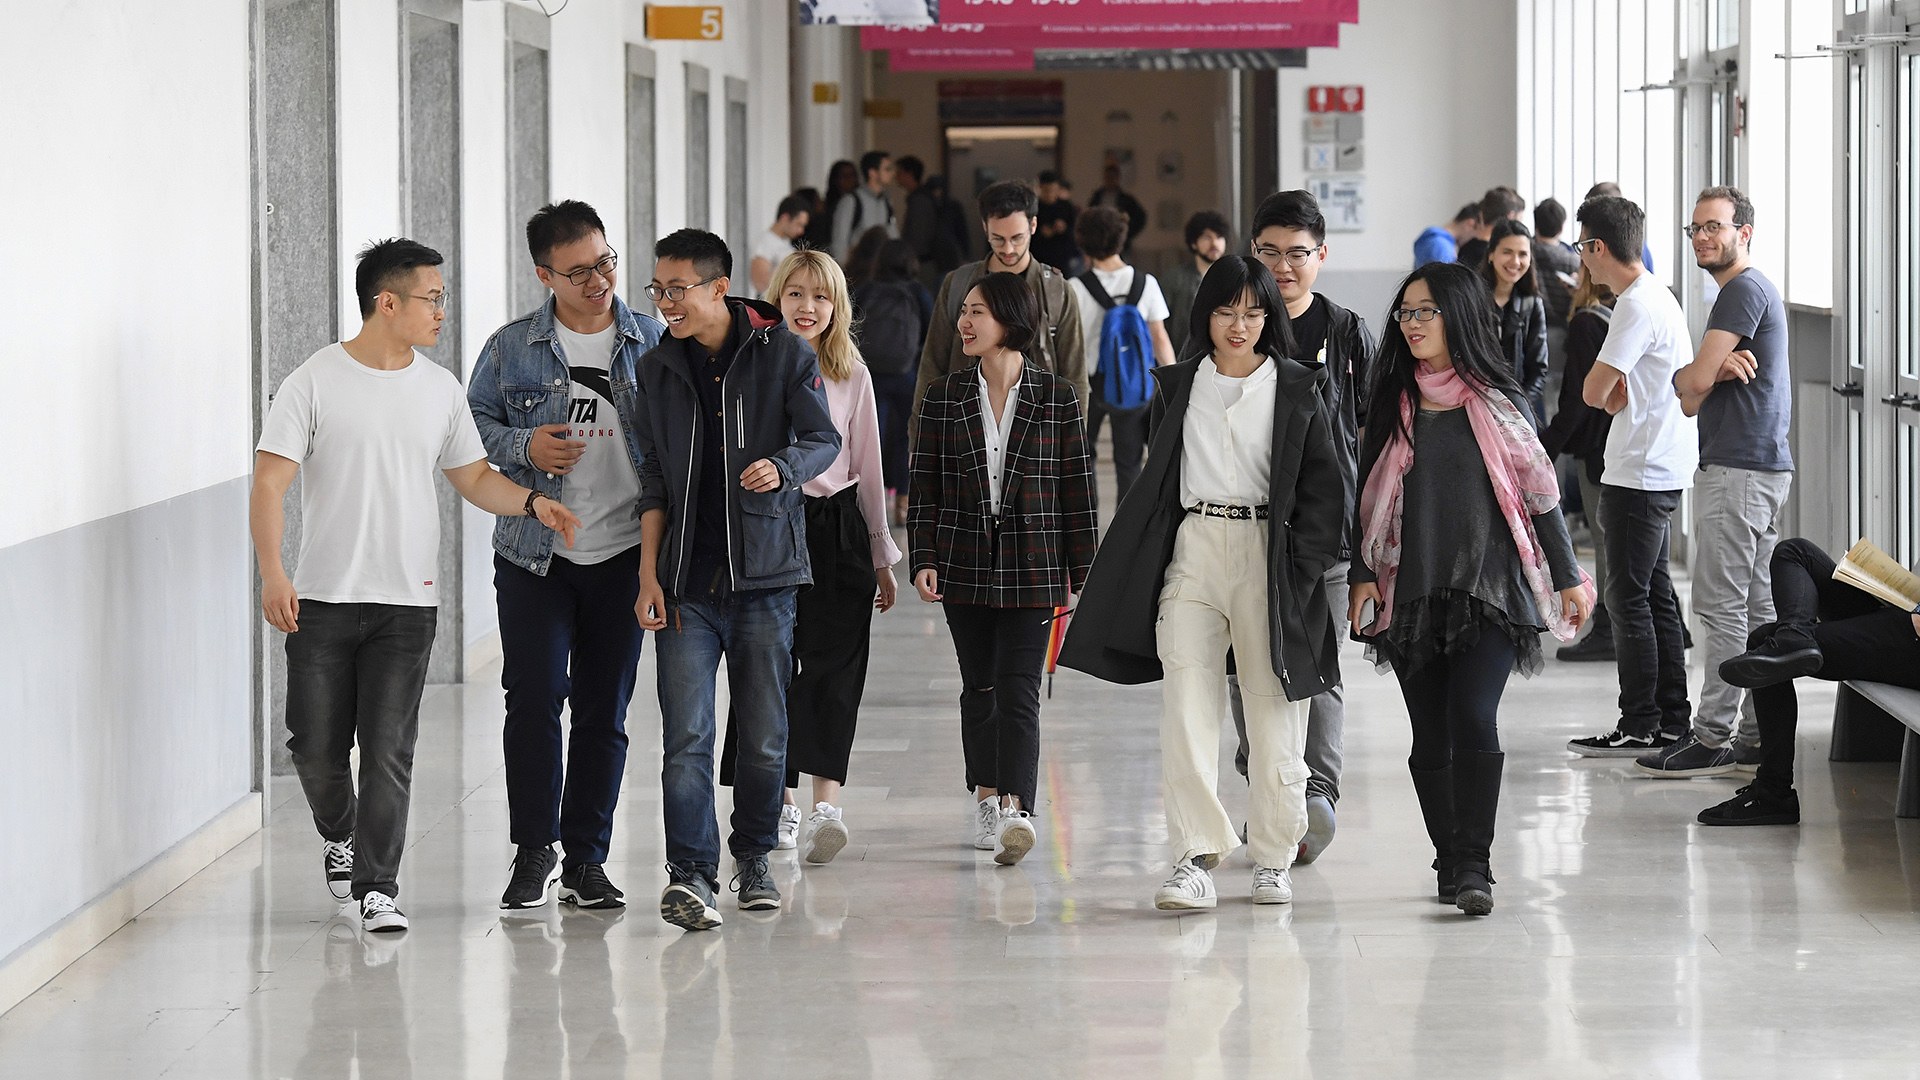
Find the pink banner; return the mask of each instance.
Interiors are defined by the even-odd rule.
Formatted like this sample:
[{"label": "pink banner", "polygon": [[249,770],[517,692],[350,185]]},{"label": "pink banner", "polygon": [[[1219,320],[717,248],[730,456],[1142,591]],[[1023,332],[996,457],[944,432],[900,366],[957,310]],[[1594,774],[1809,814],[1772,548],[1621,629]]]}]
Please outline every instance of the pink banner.
[{"label": "pink banner", "polygon": [[1014,48],[934,45],[930,47],[898,47],[890,49],[887,60],[890,71],[1030,71],[1034,69],[1034,51],[1029,48]]},{"label": "pink banner", "polygon": [[925,28],[867,27],[861,28],[861,46],[865,50],[927,48],[942,46],[1019,49],[1272,49],[1338,46],[1339,26],[1333,23],[1280,23],[1140,23],[1097,26],[1085,25],[991,26],[976,24],[944,24]]},{"label": "pink banner", "polygon": [[1071,25],[1080,26],[1146,23],[1358,23],[1358,0],[940,0],[940,22],[949,24],[972,23],[991,25]]}]

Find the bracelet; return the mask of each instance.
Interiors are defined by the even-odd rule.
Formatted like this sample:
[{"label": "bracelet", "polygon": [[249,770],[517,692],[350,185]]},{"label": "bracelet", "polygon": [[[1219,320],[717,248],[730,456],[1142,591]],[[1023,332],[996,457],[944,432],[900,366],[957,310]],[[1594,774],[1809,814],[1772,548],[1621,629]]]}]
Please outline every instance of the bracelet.
[{"label": "bracelet", "polygon": [[551,499],[542,492],[535,490],[529,492],[523,508],[525,517],[536,517],[533,506],[535,499],[547,498]]}]

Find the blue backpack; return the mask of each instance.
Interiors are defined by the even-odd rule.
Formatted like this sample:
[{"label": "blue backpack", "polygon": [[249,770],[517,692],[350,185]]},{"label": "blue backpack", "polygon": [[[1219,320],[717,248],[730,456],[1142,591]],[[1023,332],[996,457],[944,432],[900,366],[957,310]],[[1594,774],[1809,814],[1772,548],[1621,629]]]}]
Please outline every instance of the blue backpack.
[{"label": "blue backpack", "polygon": [[1113,409],[1135,409],[1149,403],[1153,391],[1149,370],[1152,364],[1153,348],[1146,321],[1138,306],[1148,275],[1136,267],[1132,283],[1123,301],[1109,295],[1091,268],[1078,278],[1091,295],[1105,310],[1100,328],[1098,362],[1091,379],[1100,385],[1101,397]]}]

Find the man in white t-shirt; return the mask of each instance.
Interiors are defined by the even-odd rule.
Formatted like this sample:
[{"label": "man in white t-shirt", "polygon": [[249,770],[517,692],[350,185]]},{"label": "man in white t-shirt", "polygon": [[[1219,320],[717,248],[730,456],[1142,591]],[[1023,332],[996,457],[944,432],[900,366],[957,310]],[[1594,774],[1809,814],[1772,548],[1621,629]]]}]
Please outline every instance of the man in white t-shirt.
[{"label": "man in white t-shirt", "polygon": [[1699,464],[1699,443],[1695,419],[1685,413],[1672,385],[1675,374],[1693,359],[1689,328],[1678,301],[1641,262],[1646,217],[1637,205],[1619,196],[1601,196],[1584,202],[1576,216],[1582,227],[1579,254],[1594,283],[1610,288],[1618,298],[1603,347],[1583,385],[1584,402],[1613,414],[1606,447],[1599,510],[1609,569],[1605,601],[1612,619],[1620,686],[1620,718],[1614,731],[1569,742],[1571,751],[1588,757],[1637,757],[1675,744],[1688,733],[1691,718],[1681,613],[1668,571],[1671,519]]},{"label": "man in white t-shirt", "polygon": [[[1170,311],[1156,278],[1125,263],[1121,256],[1128,230],[1128,218],[1113,208],[1093,208],[1078,215],[1073,238],[1089,262],[1088,271],[1068,282],[1078,305],[1086,367],[1091,384],[1088,425],[1088,446],[1096,445],[1103,420],[1110,422],[1118,504],[1141,472],[1152,382],[1147,370],[1153,366],[1171,364],[1176,358],[1164,323]],[[1102,360],[1103,328],[1107,319],[1129,320],[1128,304],[1144,319],[1151,355],[1132,355],[1134,343],[1122,341],[1127,347]],[[1122,364],[1133,371],[1117,370]]]},{"label": "man in white t-shirt", "polygon": [[775,222],[753,242],[748,273],[755,298],[763,297],[769,285],[773,271],[786,256],[793,253],[796,241],[804,234],[810,219],[811,205],[809,200],[798,195],[788,195],[778,204]]},{"label": "man in white t-shirt", "polygon": [[[404,931],[408,921],[394,903],[405,835],[419,704],[438,615],[440,515],[433,474],[438,469],[464,498],[490,513],[534,516],[571,543],[580,521],[561,503],[514,484],[491,469],[457,378],[415,350],[436,344],[445,316],[446,291],[438,252],[412,240],[392,239],[371,245],[360,254],[355,283],[364,323],[358,336],[322,349],[282,381],[269,409],[258,446],[250,515],[267,621],[286,634],[288,746],[323,843],[323,875],[335,901],[357,901],[363,929],[376,932]],[[290,579],[281,563],[285,492],[301,472],[302,539],[295,575]],[[361,753],[357,792],[348,757],[356,743]]]}]

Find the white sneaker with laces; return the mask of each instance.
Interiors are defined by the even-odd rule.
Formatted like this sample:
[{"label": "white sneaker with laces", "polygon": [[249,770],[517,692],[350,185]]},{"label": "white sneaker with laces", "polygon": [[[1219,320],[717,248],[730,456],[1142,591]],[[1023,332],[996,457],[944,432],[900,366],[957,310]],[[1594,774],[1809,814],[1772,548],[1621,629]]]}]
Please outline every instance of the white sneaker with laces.
[{"label": "white sneaker with laces", "polygon": [[777,842],[776,846],[778,850],[793,850],[797,847],[798,837],[802,819],[801,809],[796,805],[783,803],[781,807],[777,833]]},{"label": "white sneaker with laces", "polygon": [[1155,894],[1155,907],[1161,910],[1180,910],[1211,909],[1217,907],[1217,896],[1211,873],[1192,860],[1176,866],[1172,875]]},{"label": "white sneaker with laces", "polygon": [[1022,810],[1002,808],[998,815],[994,861],[1000,865],[1015,866],[1032,848],[1036,840],[1036,834],[1029,814]]},{"label": "white sneaker with laces", "polygon": [[1254,904],[1289,904],[1293,897],[1289,870],[1284,868],[1273,868],[1256,865],[1253,881],[1252,900]]},{"label": "white sneaker with laces", "polygon": [[352,837],[340,842],[323,841],[323,870],[329,894],[338,902],[345,903],[352,900],[352,881],[354,854]]},{"label": "white sneaker with laces", "polygon": [[997,837],[999,822],[998,808],[993,797],[977,801],[971,813],[971,822],[974,832],[974,847],[979,850],[994,850],[997,845]]},{"label": "white sneaker with laces", "polygon": [[396,907],[392,898],[381,892],[371,890],[361,898],[360,905],[362,928],[369,932],[383,933],[400,932],[408,929],[408,921],[405,915]]},{"label": "white sneaker with laces", "polygon": [[807,863],[817,865],[829,863],[845,846],[849,837],[840,809],[826,802],[817,802],[807,824],[808,839],[804,859]]}]

